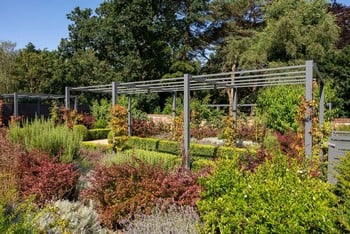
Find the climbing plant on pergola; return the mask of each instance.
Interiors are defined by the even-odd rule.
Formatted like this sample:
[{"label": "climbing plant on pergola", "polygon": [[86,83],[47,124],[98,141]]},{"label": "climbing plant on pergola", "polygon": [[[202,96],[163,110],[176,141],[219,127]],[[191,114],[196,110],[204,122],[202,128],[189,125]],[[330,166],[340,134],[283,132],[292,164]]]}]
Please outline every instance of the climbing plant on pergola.
[{"label": "climbing plant on pergola", "polygon": [[[111,84],[79,87],[65,87],[65,102],[66,108],[70,108],[70,92],[73,91],[102,93],[111,93],[113,105],[117,104],[117,98],[118,94],[123,94],[128,95],[128,132],[131,136],[131,99],[133,94],[148,93],[157,93],[164,92],[173,93],[173,115],[174,115],[176,92],[183,92],[184,102],[183,109],[184,107],[184,147],[185,167],[189,169],[190,161],[190,91],[199,90],[225,89],[230,88],[235,89],[232,105],[234,121],[237,119],[237,93],[240,88],[261,87],[283,85],[305,85],[305,99],[307,103],[311,103],[313,96],[312,84],[314,79],[320,84],[319,117],[319,122],[322,126],[324,119],[324,82],[319,72],[316,64],[311,61],[307,61],[301,65],[251,70],[191,76],[193,75],[186,74],[182,77],[167,79],[154,80],[130,82],[112,82]],[[305,157],[312,157],[312,133],[311,106],[308,106],[305,115],[305,130],[304,134],[305,150]]]}]

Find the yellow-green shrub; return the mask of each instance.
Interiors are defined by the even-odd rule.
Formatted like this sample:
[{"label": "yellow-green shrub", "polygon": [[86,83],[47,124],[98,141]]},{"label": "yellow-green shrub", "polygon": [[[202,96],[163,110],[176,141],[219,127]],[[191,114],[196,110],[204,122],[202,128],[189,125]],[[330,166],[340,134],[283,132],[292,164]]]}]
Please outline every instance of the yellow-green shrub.
[{"label": "yellow-green shrub", "polygon": [[203,187],[201,199],[197,204],[203,224],[202,233],[338,233],[334,223],[336,218],[333,209],[337,199],[331,191],[329,185],[321,180],[310,176],[306,167],[298,165],[296,161],[288,159],[282,156],[277,156],[270,161],[268,159],[264,164],[260,165],[254,173],[249,171],[244,172],[240,169],[237,159],[229,160],[220,160],[213,174],[206,179],[200,180]]},{"label": "yellow-green shrub", "polygon": [[49,154],[52,156],[57,156],[58,154],[61,162],[69,163],[70,162],[78,157],[78,153],[81,141],[82,141],[82,136],[80,133],[73,131],[67,127],[62,125],[55,125],[52,121],[48,121],[43,119],[36,119],[31,122],[27,121],[23,123],[23,128],[16,124],[11,125],[9,133],[10,140],[14,143],[22,143],[27,151],[32,151],[30,150],[36,149]]},{"label": "yellow-green shrub", "polygon": [[127,120],[127,111],[125,107],[119,105],[115,105],[111,110],[111,116],[109,124],[110,128],[111,128],[112,140],[114,147],[118,150],[122,150],[125,146],[125,142],[127,141],[128,137],[127,138],[128,132],[128,128],[126,118]]}]

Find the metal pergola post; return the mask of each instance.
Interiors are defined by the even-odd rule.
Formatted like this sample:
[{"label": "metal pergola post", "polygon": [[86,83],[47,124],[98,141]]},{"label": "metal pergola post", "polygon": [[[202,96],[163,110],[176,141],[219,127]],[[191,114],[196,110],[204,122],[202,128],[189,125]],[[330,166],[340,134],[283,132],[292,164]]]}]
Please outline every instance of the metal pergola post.
[{"label": "metal pergola post", "polygon": [[324,83],[322,82],[320,82],[320,93],[319,110],[319,126],[322,127],[323,127],[324,120],[325,104],[325,100]]},{"label": "metal pergola post", "polygon": [[173,92],[172,108],[172,117],[175,118],[176,116],[176,92]]},{"label": "metal pergola post", "polygon": [[306,61],[306,70],[305,91],[305,99],[308,104],[307,107],[305,115],[305,130],[304,134],[305,152],[305,156],[311,159],[312,157],[312,115],[311,117],[312,108],[310,105],[312,101],[312,92],[313,72],[313,61]]},{"label": "metal pergola post", "polygon": [[185,74],[184,77],[184,140],[184,156],[183,154],[184,160],[184,166],[186,169],[190,169],[190,81],[191,77],[189,74]]},{"label": "metal pergola post", "polygon": [[13,109],[14,107],[13,112],[14,117],[18,117],[19,113],[18,112],[18,97],[16,91],[13,95]]},{"label": "metal pergola post", "polygon": [[115,106],[118,102],[117,97],[118,93],[118,89],[117,85],[118,87],[118,82],[112,82],[112,106]]},{"label": "metal pergola post", "polygon": [[70,109],[70,87],[65,87],[65,107],[66,109]]},{"label": "metal pergola post", "polygon": [[128,110],[127,108],[128,114],[128,136],[131,136],[132,134],[132,122],[131,120],[132,116],[132,112],[131,107],[132,109],[131,102],[132,98],[131,95],[128,95]]},{"label": "metal pergola post", "polygon": [[74,110],[77,111],[78,111],[78,97],[74,97]]},{"label": "metal pergola post", "polygon": [[236,88],[234,88],[233,104],[232,111],[233,109],[233,113],[234,125],[236,129],[237,127],[237,97],[238,89]]}]

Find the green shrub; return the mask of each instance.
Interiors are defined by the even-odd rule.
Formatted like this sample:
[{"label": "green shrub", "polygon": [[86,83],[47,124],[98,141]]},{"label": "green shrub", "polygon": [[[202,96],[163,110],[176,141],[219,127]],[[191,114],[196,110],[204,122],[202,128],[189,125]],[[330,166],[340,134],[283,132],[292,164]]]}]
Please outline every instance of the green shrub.
[{"label": "green shrub", "polygon": [[346,233],[350,232],[350,153],[347,153],[340,161],[336,168],[338,174],[336,175],[337,181],[335,189],[335,193],[339,198],[340,199],[339,203],[337,207],[338,217],[338,222],[341,229],[342,230]]},{"label": "green shrub", "polygon": [[108,121],[104,119],[100,119],[96,121],[93,126],[95,128],[106,128],[108,125]]},{"label": "green shrub", "polygon": [[121,164],[128,162],[129,163],[135,162],[133,158],[134,157],[143,161],[149,164],[154,165],[160,164],[163,169],[167,170],[171,170],[176,168],[181,165],[181,158],[175,155],[170,154],[151,151],[148,151],[140,149],[133,149],[131,150],[127,150],[120,152],[117,153],[117,155],[109,155],[105,158],[104,162],[109,165],[112,163]]},{"label": "green shrub", "polygon": [[337,233],[335,226],[335,216],[332,207],[335,205],[336,199],[335,195],[331,193],[329,184],[326,183],[317,178],[311,177],[305,167],[298,166],[295,161],[282,156],[278,156],[273,159],[259,166],[254,173],[247,171],[243,172],[239,168],[237,160],[221,160],[215,169],[214,173],[207,178],[200,181],[204,188],[201,199],[197,204],[203,224],[202,233]]},{"label": "green shrub", "polygon": [[110,131],[107,136],[108,143],[111,144],[113,143],[114,133],[111,131]]},{"label": "green shrub", "polygon": [[10,140],[15,143],[23,143],[24,147],[28,151],[35,149],[42,151],[51,155],[51,156],[55,156],[59,155],[60,161],[67,163],[77,158],[80,145],[82,140],[82,136],[76,132],[71,130],[65,126],[59,125],[55,126],[55,124],[51,121],[47,121],[43,119],[36,119],[31,123],[27,121],[23,124],[23,129],[18,125],[11,125],[9,133]]},{"label": "green shrub", "polygon": [[106,139],[108,138],[108,133],[109,135],[110,129],[108,128],[102,128],[98,129],[92,129],[88,130],[88,135],[87,140],[91,140]]},{"label": "green shrub", "polygon": [[142,149],[152,151],[156,151],[158,147],[158,143],[159,141],[158,139],[148,138],[133,137],[129,137],[128,142],[127,140],[127,145],[132,148]]},{"label": "green shrub", "polygon": [[158,144],[158,151],[161,152],[168,153],[176,155],[180,155],[181,151],[180,147],[180,143],[178,142],[172,141],[160,140]]},{"label": "green shrub", "polygon": [[203,169],[211,167],[209,168],[211,168],[215,166],[215,162],[212,160],[205,158],[194,158],[194,159],[191,164],[191,170],[195,172],[198,172],[202,170]]},{"label": "green shrub", "polygon": [[264,119],[266,118],[267,127],[277,130],[283,133],[290,131],[297,131],[299,126],[296,120],[296,116],[298,107],[301,103],[299,97],[303,95],[303,86],[277,86],[275,87],[271,87],[265,88],[260,90],[258,94],[257,105],[257,111],[259,118]]},{"label": "green shrub", "polygon": [[197,233],[197,227],[199,224],[199,217],[194,208],[186,206],[187,207],[180,207],[172,206],[166,210],[161,209],[157,207],[150,215],[136,215],[136,218],[129,224],[124,228],[123,233],[127,234],[140,233],[154,234],[167,233],[180,233],[193,234]]},{"label": "green shrub", "polygon": [[81,135],[83,140],[87,140],[88,138],[88,131],[87,127],[83,125],[78,124],[73,126],[73,131]]},{"label": "green shrub", "polygon": [[90,206],[85,206],[79,202],[70,202],[66,200],[60,200],[50,203],[45,207],[43,211],[38,214],[35,218],[35,225],[37,230],[41,233],[102,233],[106,233],[106,230],[102,228],[99,222],[97,212]]},{"label": "green shrub", "polygon": [[216,155],[217,147],[210,145],[197,144],[191,143],[190,146],[190,152],[192,156],[210,157],[214,158]]},{"label": "green shrub", "polygon": [[339,125],[334,129],[337,131],[350,131],[350,125],[342,124],[340,125]]},{"label": "green shrub", "polygon": [[38,233],[35,229],[35,225],[33,223],[33,219],[37,212],[37,207],[32,203],[30,199],[28,199],[21,203],[7,204],[7,205],[0,203],[0,233],[13,234],[21,233],[26,234]]},{"label": "green shrub", "polygon": [[238,158],[239,156],[244,154],[247,153],[247,149],[243,148],[235,148],[222,146],[217,149],[217,157],[224,159],[231,159]]},{"label": "green shrub", "polygon": [[100,102],[96,100],[95,100],[92,102],[91,111],[92,116],[96,119],[96,121],[94,125],[95,128],[105,128],[107,127],[111,117],[110,113],[110,109],[112,105],[110,101],[106,99],[101,99]]}]

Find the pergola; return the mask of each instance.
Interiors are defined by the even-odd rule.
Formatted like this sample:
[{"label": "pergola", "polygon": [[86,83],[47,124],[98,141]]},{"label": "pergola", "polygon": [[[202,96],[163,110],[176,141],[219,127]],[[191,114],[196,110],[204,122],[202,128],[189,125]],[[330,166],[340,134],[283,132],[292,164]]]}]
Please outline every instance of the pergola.
[{"label": "pergola", "polygon": [[[13,116],[16,117],[19,115],[18,105],[19,99],[33,99],[37,100],[37,113],[40,113],[40,108],[41,100],[50,99],[63,99],[66,97],[63,95],[50,94],[34,93],[36,94],[30,93],[20,93],[14,92],[16,93],[6,94],[0,94],[0,97],[8,99],[13,99]],[[75,96],[75,108],[76,110],[77,103],[77,99]]]},{"label": "pergola", "polygon": [[[305,64],[294,66],[261,69],[232,72],[202,75],[193,75],[186,74],[182,77],[167,79],[154,80],[130,82],[112,82],[111,84],[80,87],[65,87],[65,104],[66,108],[70,108],[70,92],[73,91],[103,93],[112,93],[112,105],[117,104],[117,98],[118,94],[123,94],[128,95],[128,131],[131,136],[131,99],[133,94],[169,92],[173,94],[173,115],[175,115],[175,101],[177,92],[183,92],[184,100],[184,148],[185,166],[189,169],[190,129],[190,91],[201,90],[224,89],[233,88],[235,90],[232,102],[233,116],[235,121],[237,118],[237,93],[240,88],[261,87],[283,85],[305,85],[305,98],[307,102],[311,102],[313,98],[312,84],[315,77],[320,84],[319,117],[319,121],[322,126],[324,119],[324,82],[317,68],[316,64],[311,61],[306,61]],[[311,131],[312,127],[312,123],[310,114],[311,106],[309,106],[305,114],[305,130],[304,134],[305,148],[305,155],[310,158],[312,154],[312,136]]]}]

